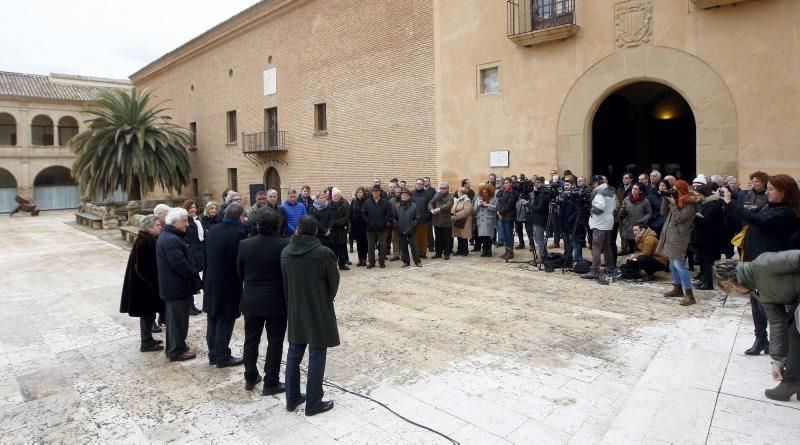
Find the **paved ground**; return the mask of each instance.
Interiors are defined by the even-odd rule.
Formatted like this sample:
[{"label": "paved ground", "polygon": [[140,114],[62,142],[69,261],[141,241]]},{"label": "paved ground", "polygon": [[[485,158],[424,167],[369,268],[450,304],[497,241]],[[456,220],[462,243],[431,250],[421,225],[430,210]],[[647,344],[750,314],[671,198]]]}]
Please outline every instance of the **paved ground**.
[{"label": "paved ground", "polygon": [[[386,269],[346,271],[336,303],[343,346],[328,351],[328,380],[370,396],[399,413],[462,443],[795,443],[800,431],[800,401],[782,403],[765,400],[762,390],[772,386],[768,356],[746,357],[741,353],[752,341],[752,323],[744,298],[723,299],[713,292],[700,292],[698,305],[686,308],[659,296],[668,287],[664,282],[644,285],[616,283],[604,287],[569,275],[528,271],[493,258],[468,257],[425,262],[425,268],[400,269],[394,262]],[[284,410],[283,398],[244,392],[241,368],[217,369],[206,365],[204,316],[192,317],[189,343],[200,355],[191,362],[168,363],[162,354],[138,352],[138,321],[118,313],[120,286],[128,253],[112,231],[87,233],[72,226],[70,212],[54,212],[35,217],[0,218],[0,315],[0,443],[45,442],[146,442],[301,443],[447,443],[446,439],[404,422],[375,403],[328,387],[326,395],[337,402],[332,412],[310,418]],[[243,331],[240,319],[231,344],[236,351],[242,347]]]}]

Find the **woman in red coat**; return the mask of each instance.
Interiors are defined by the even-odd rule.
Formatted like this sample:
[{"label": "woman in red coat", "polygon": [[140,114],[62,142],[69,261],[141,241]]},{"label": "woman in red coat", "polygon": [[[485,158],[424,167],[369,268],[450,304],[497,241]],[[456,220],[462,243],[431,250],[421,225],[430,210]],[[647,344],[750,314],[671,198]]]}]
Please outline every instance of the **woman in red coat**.
[{"label": "woman in red coat", "polygon": [[158,217],[154,215],[149,215],[142,220],[138,234],[131,250],[127,266],[121,295],[120,312],[127,313],[132,317],[140,317],[141,342],[140,351],[147,352],[163,350],[162,341],[154,339],[152,335],[152,327],[155,321],[156,313],[164,313],[164,303],[159,296],[157,273],[156,252],[156,241],[161,231]]}]

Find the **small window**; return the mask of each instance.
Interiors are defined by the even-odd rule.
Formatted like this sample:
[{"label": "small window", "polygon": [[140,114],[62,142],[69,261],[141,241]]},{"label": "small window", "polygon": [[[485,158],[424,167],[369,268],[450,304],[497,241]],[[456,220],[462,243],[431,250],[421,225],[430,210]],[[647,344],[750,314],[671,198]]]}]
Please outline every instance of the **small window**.
[{"label": "small window", "polygon": [[227,112],[227,137],[228,135],[227,142],[230,143],[237,143],[237,120],[236,111],[235,110]]},{"label": "small window", "polygon": [[195,197],[199,197],[199,183],[198,178],[192,178],[192,196]]},{"label": "small window", "polygon": [[192,122],[189,124],[191,136],[191,147],[189,148],[196,149],[197,147],[197,126],[196,122]]},{"label": "small window", "polygon": [[480,69],[480,94],[494,94],[499,92],[499,70],[497,66]]},{"label": "small window", "polygon": [[228,188],[232,190],[238,190],[238,173],[236,168],[228,168]]},{"label": "small window", "polygon": [[327,122],[326,103],[315,104],[314,114],[315,128],[315,133],[319,134],[327,132]]}]

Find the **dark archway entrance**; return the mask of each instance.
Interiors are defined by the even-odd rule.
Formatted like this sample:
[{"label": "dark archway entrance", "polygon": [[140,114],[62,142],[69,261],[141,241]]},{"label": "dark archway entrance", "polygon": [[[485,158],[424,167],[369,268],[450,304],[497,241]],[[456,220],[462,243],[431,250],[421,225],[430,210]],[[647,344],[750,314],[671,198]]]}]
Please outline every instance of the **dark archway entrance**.
[{"label": "dark archway entrance", "polygon": [[51,166],[39,172],[34,180],[34,203],[38,205],[41,210],[48,210],[77,208],[80,204],[80,198],[79,187],[68,168],[61,166]]},{"label": "dark archway entrance", "polygon": [[672,88],[656,82],[637,82],[621,88],[607,97],[595,114],[592,125],[592,173],[606,175],[612,184],[619,184],[624,173],[629,172],[635,175],[657,169],[664,175],[670,174],[690,180],[695,176],[696,164],[696,124],[691,108],[684,98]]},{"label": "dark archway entrance", "polygon": [[279,174],[277,170],[273,167],[269,167],[264,175],[264,183],[267,190],[272,189],[277,190],[279,202],[282,200],[281,193],[281,183]]}]

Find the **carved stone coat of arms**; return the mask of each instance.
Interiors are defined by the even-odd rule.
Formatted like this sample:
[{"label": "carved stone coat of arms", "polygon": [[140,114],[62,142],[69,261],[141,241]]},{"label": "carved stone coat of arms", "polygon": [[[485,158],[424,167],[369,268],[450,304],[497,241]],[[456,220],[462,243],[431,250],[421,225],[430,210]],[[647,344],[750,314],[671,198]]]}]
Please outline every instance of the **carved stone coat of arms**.
[{"label": "carved stone coat of arms", "polygon": [[615,4],[615,34],[616,46],[620,48],[628,48],[651,43],[652,38],[653,20],[653,7],[652,0],[629,0]]}]

